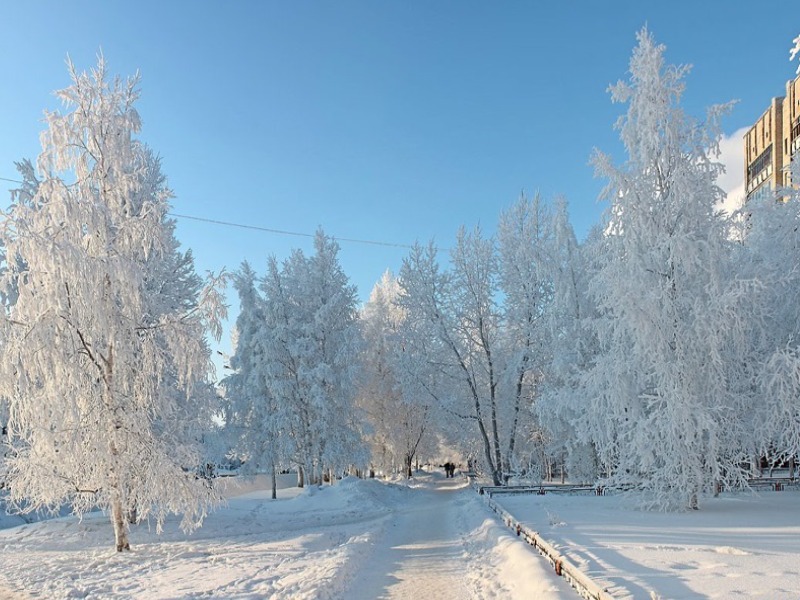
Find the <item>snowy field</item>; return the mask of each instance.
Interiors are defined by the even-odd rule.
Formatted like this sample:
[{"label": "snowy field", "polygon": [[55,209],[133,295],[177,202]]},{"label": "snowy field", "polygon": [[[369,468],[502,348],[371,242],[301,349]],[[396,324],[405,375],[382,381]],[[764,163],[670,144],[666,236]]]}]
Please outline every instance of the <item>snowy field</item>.
[{"label": "snowy field", "polygon": [[495,495],[494,500],[518,519],[555,545],[559,551],[619,599],[661,598],[665,600],[763,598],[773,600],[800,599],[800,492],[792,490],[783,492],[765,491],[758,494],[725,495],[704,501],[702,510],[683,513],[652,513],[628,508],[619,497],[543,495],[509,496]]},{"label": "snowy field", "polygon": [[[578,595],[554,574],[549,564],[502,525],[462,478],[448,479],[436,473],[418,476],[412,484],[347,479],[311,494],[293,487],[294,476],[283,478],[278,501],[270,501],[269,480],[262,478],[228,489],[229,503],[212,514],[201,529],[190,535],[182,534],[173,519],[160,537],[145,524],[131,529],[132,553],[113,552],[113,532],[106,516],[91,513],[81,521],[71,516],[21,526],[19,517],[0,517],[0,599],[67,598],[238,599],[396,598],[575,599]],[[788,491],[723,497],[706,501],[702,511],[678,514],[646,513],[626,508],[619,497],[543,496],[494,496],[503,507],[557,545],[561,552],[620,599],[768,598],[778,600],[800,597],[800,535],[799,492]]]}]

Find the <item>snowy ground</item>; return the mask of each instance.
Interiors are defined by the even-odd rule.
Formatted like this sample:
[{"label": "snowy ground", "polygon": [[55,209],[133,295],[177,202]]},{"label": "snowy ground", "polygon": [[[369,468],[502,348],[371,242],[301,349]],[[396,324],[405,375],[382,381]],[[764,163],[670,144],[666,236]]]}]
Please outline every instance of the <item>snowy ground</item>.
[{"label": "snowy ground", "polygon": [[660,598],[674,600],[760,598],[775,600],[800,599],[800,492],[795,489],[790,491],[727,495],[705,501],[701,510],[675,514],[643,512],[626,507],[619,497],[594,497],[549,495],[507,496],[496,495],[493,499],[518,519],[555,545],[559,551],[619,599]]},{"label": "snowy ground", "polygon": [[4,520],[10,528],[0,531],[0,598],[84,598],[99,599],[122,598],[308,599],[327,598],[574,598],[570,588],[552,573],[548,565],[499,525],[463,479],[446,479],[440,474],[420,476],[413,487],[347,479],[310,495],[295,488],[281,490],[279,500],[271,502],[266,480],[232,492],[228,505],[211,515],[202,529],[187,537],[172,522],[160,537],[143,525],[131,530],[132,553],[112,552],[113,533],[105,515],[92,514],[79,521],[72,517],[16,526],[16,521]]},{"label": "snowy ground", "polygon": [[[463,479],[446,479],[440,474],[427,474],[409,485],[347,479],[311,494],[288,486],[293,479],[286,480],[276,502],[269,499],[269,481],[260,479],[228,491],[229,503],[209,517],[203,528],[187,537],[171,521],[161,537],[144,525],[132,529],[132,553],[112,552],[113,533],[105,515],[91,514],[80,521],[72,516],[21,526],[18,516],[0,518],[0,600],[40,598],[256,599],[393,598],[576,599],[576,593],[554,574],[549,564],[502,525]],[[510,512],[557,545],[560,551],[620,599],[799,598],[800,585],[800,494],[797,490],[725,497],[707,501],[702,511],[678,514],[646,513],[626,508],[619,497],[533,496],[494,497]]]}]

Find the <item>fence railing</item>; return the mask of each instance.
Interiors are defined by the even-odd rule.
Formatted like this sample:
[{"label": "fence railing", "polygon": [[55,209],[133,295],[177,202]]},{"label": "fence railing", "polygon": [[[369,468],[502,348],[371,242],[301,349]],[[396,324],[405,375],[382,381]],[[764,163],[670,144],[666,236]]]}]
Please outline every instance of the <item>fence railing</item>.
[{"label": "fence railing", "polygon": [[577,495],[604,495],[604,490],[603,486],[581,485],[548,484],[541,485],[523,485],[493,486],[485,485],[477,488],[479,494],[491,496],[497,494],[509,495],[520,494],[526,494],[543,495],[549,493]]},{"label": "fence railing", "polygon": [[[549,484],[496,486],[492,485],[473,485],[479,494],[488,496],[501,495],[514,495],[531,494],[535,495],[556,494],[583,495],[591,495],[604,496],[607,491],[603,485],[589,485]],[[747,479],[747,486],[754,490],[767,490],[782,491],[789,487],[795,488],[800,486],[800,479],[786,476],[766,476]],[[717,491],[740,491],[739,488],[728,490],[722,488]],[[625,491],[623,488],[616,491]]]},{"label": "fence railing", "polygon": [[535,531],[518,521],[509,513],[493,500],[490,493],[486,493],[489,486],[482,488],[485,501],[490,509],[498,515],[506,525],[521,538],[536,549],[553,567],[556,574],[564,578],[577,592],[584,600],[613,600],[613,596],[585,574],[579,568],[558,552],[558,550],[543,538]]},{"label": "fence railing", "polygon": [[[499,516],[504,523],[549,561],[557,574],[565,578],[581,597],[587,600],[613,600],[613,596],[562,555],[548,542],[532,529],[516,520],[514,516],[504,509],[492,497],[496,495],[535,494],[562,494],[605,495],[605,488],[601,486],[553,484],[498,486],[477,484],[473,475],[469,478],[475,491],[483,496],[488,507]],[[788,486],[800,486],[800,480],[792,477],[761,477],[748,480],[750,489],[782,491]]]}]

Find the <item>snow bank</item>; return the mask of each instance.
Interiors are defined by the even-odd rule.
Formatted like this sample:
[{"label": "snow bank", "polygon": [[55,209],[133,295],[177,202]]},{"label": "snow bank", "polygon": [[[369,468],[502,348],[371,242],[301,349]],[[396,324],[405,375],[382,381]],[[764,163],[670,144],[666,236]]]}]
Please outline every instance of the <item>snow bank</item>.
[{"label": "snow bank", "polygon": [[271,500],[269,482],[260,490],[255,479],[231,489],[228,505],[208,517],[203,527],[189,536],[180,531],[177,518],[169,519],[161,536],[145,523],[131,528],[132,553],[113,552],[113,532],[107,517],[97,512],[82,518],[66,517],[0,530],[3,569],[0,573],[0,594],[23,593],[54,600],[73,598],[133,598],[166,599],[198,597],[300,599],[337,598],[346,586],[351,565],[365,555],[395,497],[411,490],[386,487],[375,481],[359,482],[347,479],[311,493],[295,488],[282,488],[276,501]]},{"label": "snow bank", "polygon": [[797,565],[800,560],[800,514],[798,510],[798,492],[727,495],[705,501],[702,510],[679,513],[633,511],[620,497],[538,496],[495,496],[494,500],[523,523],[535,530],[591,577],[620,599],[659,598],[690,598],[727,599],[736,597],[797,600],[800,581]]}]

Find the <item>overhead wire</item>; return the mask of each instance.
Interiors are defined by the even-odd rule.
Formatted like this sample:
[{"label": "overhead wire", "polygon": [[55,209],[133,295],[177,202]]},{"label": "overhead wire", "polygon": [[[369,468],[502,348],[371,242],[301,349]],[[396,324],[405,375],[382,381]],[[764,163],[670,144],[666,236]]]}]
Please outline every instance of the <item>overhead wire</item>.
[{"label": "overhead wire", "polygon": [[[288,231],[238,223],[224,221],[174,213],[168,213],[170,216],[214,224],[247,229],[282,235],[295,236],[313,238],[315,234]],[[410,245],[388,242],[331,236],[335,240],[341,242],[356,243],[398,248],[409,249],[414,247]]]},{"label": "overhead wire", "polygon": [[[315,237],[315,234],[283,230],[239,223],[175,213],[167,213],[169,216],[180,219],[185,219],[217,225],[247,229],[280,235],[311,238]],[[413,249],[412,245],[381,241],[331,236],[331,238],[339,242],[354,243],[406,249]],[[22,184],[25,182],[4,177],[0,177],[0,181]]]}]

